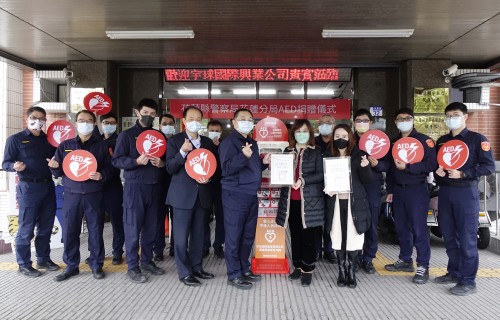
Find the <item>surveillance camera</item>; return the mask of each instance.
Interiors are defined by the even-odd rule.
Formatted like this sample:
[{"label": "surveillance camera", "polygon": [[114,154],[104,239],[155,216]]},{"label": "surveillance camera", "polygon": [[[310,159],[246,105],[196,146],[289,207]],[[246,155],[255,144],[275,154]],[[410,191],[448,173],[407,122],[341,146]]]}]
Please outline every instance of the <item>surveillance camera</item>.
[{"label": "surveillance camera", "polygon": [[458,65],[456,64],[454,64],[448,68],[443,70],[442,72],[443,76],[445,76],[446,77],[455,75],[455,74],[458,69]]},{"label": "surveillance camera", "polygon": [[73,78],[74,74],[73,71],[66,68],[64,68],[63,71],[65,75],[66,78]]}]

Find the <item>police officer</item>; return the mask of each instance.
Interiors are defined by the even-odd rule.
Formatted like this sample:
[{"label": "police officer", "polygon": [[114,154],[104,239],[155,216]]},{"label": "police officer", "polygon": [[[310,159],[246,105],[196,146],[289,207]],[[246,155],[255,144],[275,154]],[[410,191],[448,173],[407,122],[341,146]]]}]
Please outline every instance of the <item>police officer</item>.
[{"label": "police officer", "polygon": [[[112,245],[113,253],[112,265],[120,265],[123,261],[123,248],[125,239],[123,221],[123,209],[122,205],[123,201],[123,188],[120,176],[120,170],[117,168],[113,168],[113,175],[105,185],[103,190],[104,204],[105,210],[108,214],[112,223],[113,235]],[[100,117],[101,125],[103,133],[102,137],[107,144],[108,150],[112,156],[114,152],[118,135],[116,133],[118,121],[117,115],[111,112]]]},{"label": "police officer", "polygon": [[[80,237],[82,221],[85,215],[88,230],[88,243],[90,252],[89,265],[92,270],[95,279],[103,279],[105,275],[102,268],[104,261],[104,246],[103,239],[104,217],[103,186],[113,175],[113,169],[110,163],[110,156],[106,143],[93,134],[96,123],[96,115],[86,110],[82,110],[76,114],[77,137],[62,142],[57,149],[55,155],[50,159],[48,164],[56,178],[63,176],[64,193],[63,216],[63,232],[64,252],[63,259],[67,266],[64,271],[55,277],[55,281],[62,281],[79,274],[80,254]],[[82,182],[73,181],[64,174],[62,163],[69,152],[80,149],[88,151],[93,154],[97,162],[97,172],[90,172],[90,179]]]},{"label": "police officer", "polygon": [[[318,228],[319,232],[316,238],[316,242],[317,258],[320,258],[323,251],[323,256],[329,263],[336,263],[337,259],[334,251],[332,247],[332,240],[330,235],[331,225],[332,227],[333,212],[326,212],[325,219],[325,224],[323,228]],[[332,134],[335,123],[334,117],[328,114],[323,114],[318,121],[318,127],[319,135],[315,139],[315,143],[320,149],[322,154],[324,155],[330,142],[332,139]],[[328,201],[328,196],[325,196],[325,201]]]},{"label": "police officer", "polygon": [[435,282],[442,284],[457,283],[450,290],[451,294],[463,296],[477,292],[475,280],[479,264],[477,242],[478,215],[480,210],[478,184],[480,177],[492,174],[495,170],[495,165],[489,142],[484,136],[476,132],[470,131],[466,128],[466,122],[468,118],[467,107],[463,103],[455,102],[448,105],[445,109],[445,123],[451,131],[438,139],[437,144],[438,151],[447,142],[451,140],[459,140],[465,143],[469,150],[469,156],[465,164],[458,170],[440,167],[435,172],[436,180],[440,186],[438,207],[439,215],[439,224],[445,244],[448,259],[447,274],[435,278]]},{"label": "police officer", "polygon": [[241,289],[252,289],[252,282],[259,282],[261,277],[250,270],[250,263],[249,259],[255,236],[258,214],[258,206],[257,191],[261,186],[262,172],[269,163],[270,154],[266,155],[262,161],[259,156],[257,142],[246,136],[252,131],[254,126],[252,113],[246,109],[240,109],[235,112],[233,122],[234,130],[220,143],[219,152],[222,171],[222,191],[225,233],[225,256],[228,278],[228,284]]},{"label": "police officer", "polygon": [[[162,173],[165,165],[164,158],[154,157],[149,158],[144,154],[139,154],[136,147],[136,140],[141,133],[146,130],[154,130],[152,126],[158,109],[158,104],[154,100],[145,98],[141,100],[134,111],[138,119],[135,125],[119,134],[112,160],[114,166],[125,171],[123,175],[125,180],[123,205],[124,213],[124,222],[126,257],[128,268],[127,274],[132,282],[143,283],[147,281],[147,277],[142,271],[148,272],[154,275],[161,275],[166,273],[153,262],[153,248],[157,232],[157,222],[163,208],[164,201],[162,189]],[[139,264],[139,239],[141,248],[140,267]]]},{"label": "police officer", "polygon": [[[364,185],[367,194],[367,198],[370,206],[371,218],[370,228],[364,234],[364,241],[361,259],[361,267],[364,272],[368,274],[373,274],[375,271],[372,261],[375,258],[378,247],[377,242],[377,229],[380,212],[381,200],[381,185],[383,182],[383,177],[382,172],[387,172],[390,162],[388,161],[389,155],[380,159],[376,159],[370,156],[367,158],[371,166],[373,178],[372,182]],[[370,127],[373,122],[373,117],[369,111],[365,109],[358,109],[353,116],[355,133],[354,134],[358,146],[361,138],[370,128]]]},{"label": "police officer", "polygon": [[37,268],[52,271],[58,270],[59,266],[50,260],[50,239],[55,217],[56,207],[55,188],[46,159],[51,159],[56,149],[48,143],[46,134],[42,130],[46,121],[46,111],[42,108],[37,106],[28,108],[26,122],[27,128],[20,132],[9,137],[6,142],[2,167],[5,171],[17,172],[19,179],[16,194],[19,207],[19,215],[18,219],[19,227],[15,241],[16,256],[19,267],[18,272],[28,277],[39,277],[42,273],[32,267],[31,254],[31,241],[34,236],[35,226],[37,230],[35,241],[35,245],[37,260]]},{"label": "police officer", "polygon": [[433,140],[429,137],[418,132],[413,126],[413,111],[407,107],[397,110],[395,123],[400,133],[395,140],[405,137],[411,137],[420,141],[424,149],[423,159],[420,163],[409,164],[394,158],[390,166],[387,177],[387,187],[388,193],[387,202],[393,202],[395,225],[400,247],[399,261],[386,265],[385,269],[389,271],[397,271],[414,272],[412,258],[413,245],[417,251],[417,269],[412,281],[418,284],[423,284],[427,282],[429,277],[430,245],[427,224],[427,214],[429,206],[429,195],[426,180],[429,173],[434,171],[437,167],[436,154]]}]

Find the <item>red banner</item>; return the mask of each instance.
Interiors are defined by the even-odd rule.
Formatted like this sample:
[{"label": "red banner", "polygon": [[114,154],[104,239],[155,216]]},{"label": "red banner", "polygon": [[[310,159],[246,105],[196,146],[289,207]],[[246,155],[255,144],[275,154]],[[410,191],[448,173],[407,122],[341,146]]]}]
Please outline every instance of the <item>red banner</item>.
[{"label": "red banner", "polygon": [[269,99],[261,100],[251,99],[170,99],[169,102],[170,113],[177,118],[182,118],[182,113],[185,108],[189,106],[194,106],[198,108],[202,111],[205,118],[232,119],[235,111],[240,108],[244,108],[248,109],[252,112],[255,119],[261,119],[270,116],[280,119],[298,119],[302,118],[313,119],[318,119],[324,114],[329,114],[338,119],[350,119],[350,114],[351,100],[347,99],[310,99],[312,100],[296,99],[279,100]]}]

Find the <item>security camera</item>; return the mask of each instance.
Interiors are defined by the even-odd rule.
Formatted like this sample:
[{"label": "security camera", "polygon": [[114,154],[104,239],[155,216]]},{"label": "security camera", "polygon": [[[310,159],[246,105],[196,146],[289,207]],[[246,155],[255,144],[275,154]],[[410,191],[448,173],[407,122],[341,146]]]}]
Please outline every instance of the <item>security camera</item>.
[{"label": "security camera", "polygon": [[458,65],[456,64],[454,64],[448,68],[443,70],[442,72],[443,76],[445,76],[446,77],[455,75],[455,74],[458,69]]},{"label": "security camera", "polygon": [[66,68],[64,68],[63,71],[65,75],[66,78],[73,78],[74,74],[73,71]]}]

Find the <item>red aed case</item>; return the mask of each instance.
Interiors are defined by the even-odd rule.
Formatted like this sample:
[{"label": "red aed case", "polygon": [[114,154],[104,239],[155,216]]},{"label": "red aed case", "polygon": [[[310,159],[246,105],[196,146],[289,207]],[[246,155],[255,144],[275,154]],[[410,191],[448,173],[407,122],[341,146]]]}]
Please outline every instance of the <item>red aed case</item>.
[{"label": "red aed case", "polygon": [[83,102],[84,106],[87,110],[97,114],[98,115],[104,115],[110,112],[112,108],[112,102],[108,95],[100,92],[91,92],[85,96]]},{"label": "red aed case", "polygon": [[217,162],[215,157],[213,153],[207,149],[202,148],[198,148],[190,152],[186,158],[185,167],[186,171],[189,176],[195,180],[202,178],[204,178],[207,180],[211,178],[215,172],[217,168]]},{"label": "red aed case", "polygon": [[149,158],[156,157],[160,157],[164,155],[167,149],[166,140],[164,136],[159,132],[155,130],[146,130],[141,133],[137,138],[136,143],[136,148],[140,155],[145,154]]},{"label": "red aed case", "polygon": [[376,159],[380,159],[384,157],[388,153],[390,149],[390,141],[387,135],[383,131],[377,130],[370,130],[361,136],[359,144],[359,148],[367,153],[371,156]]},{"label": "red aed case", "polygon": [[258,122],[255,126],[253,132],[253,138],[257,141],[288,141],[288,130],[285,124],[279,119],[272,117],[266,117]]},{"label": "red aed case", "polygon": [[421,142],[415,138],[409,137],[405,137],[396,141],[394,145],[392,150],[392,154],[393,158],[404,162],[410,164],[421,162],[424,156],[424,148]]},{"label": "red aed case", "polygon": [[463,141],[459,140],[450,140],[443,145],[439,150],[437,156],[438,164],[445,169],[459,169],[467,162],[469,155],[469,149],[467,145]]},{"label": "red aed case", "polygon": [[66,176],[71,180],[80,182],[90,179],[90,173],[96,172],[97,168],[97,162],[94,156],[89,152],[85,150],[74,150],[66,155],[63,161],[63,170]]},{"label": "red aed case", "polygon": [[50,125],[47,130],[47,138],[49,143],[54,147],[58,147],[60,143],[66,140],[74,138],[76,135],[76,131],[72,123],[68,121],[64,120],[57,120]]}]

